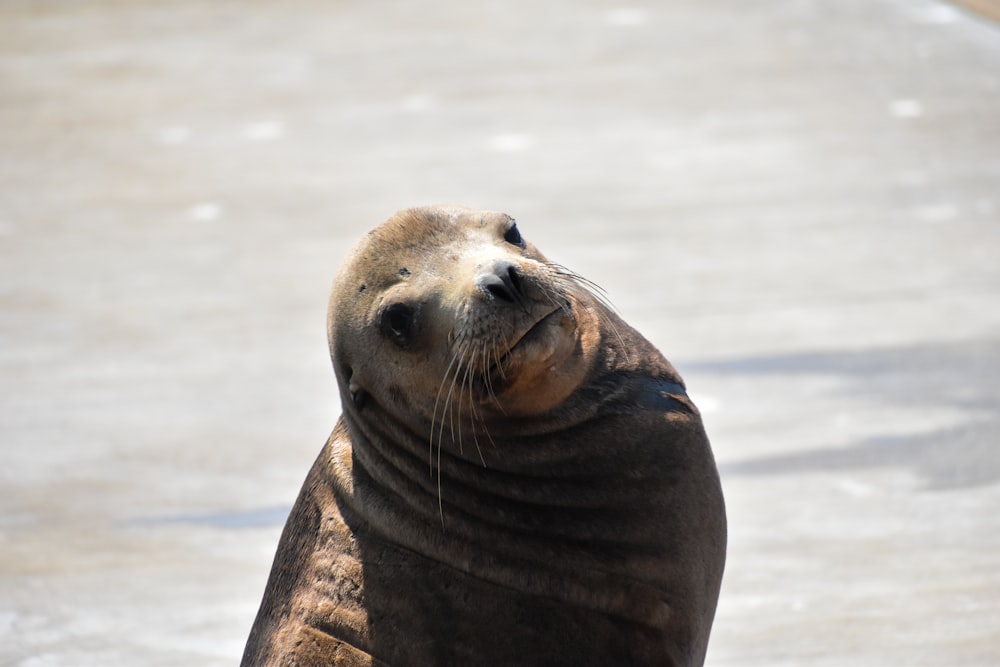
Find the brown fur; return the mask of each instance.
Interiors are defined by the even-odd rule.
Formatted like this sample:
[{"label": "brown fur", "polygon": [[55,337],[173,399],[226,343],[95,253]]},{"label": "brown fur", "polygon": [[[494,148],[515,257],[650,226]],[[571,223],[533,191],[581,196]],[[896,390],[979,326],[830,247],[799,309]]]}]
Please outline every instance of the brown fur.
[{"label": "brown fur", "polygon": [[[331,299],[329,326],[333,361],[345,411],[306,480],[283,533],[261,607],[246,647],[243,665],[513,665],[702,664],[725,565],[725,511],[715,463],[699,416],[674,368],[645,339],[618,318],[577,278],[519,239],[507,215],[456,208],[429,208],[400,212],[361,241],[337,278]],[[411,316],[394,318],[392,307]]]}]

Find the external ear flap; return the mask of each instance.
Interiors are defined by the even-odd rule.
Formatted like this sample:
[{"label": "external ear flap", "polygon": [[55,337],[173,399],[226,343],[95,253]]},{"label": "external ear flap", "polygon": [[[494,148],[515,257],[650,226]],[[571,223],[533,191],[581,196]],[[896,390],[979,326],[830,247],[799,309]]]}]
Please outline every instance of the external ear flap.
[{"label": "external ear flap", "polygon": [[364,407],[367,398],[367,394],[354,379],[352,375],[348,388],[353,402],[356,408],[360,410]]}]

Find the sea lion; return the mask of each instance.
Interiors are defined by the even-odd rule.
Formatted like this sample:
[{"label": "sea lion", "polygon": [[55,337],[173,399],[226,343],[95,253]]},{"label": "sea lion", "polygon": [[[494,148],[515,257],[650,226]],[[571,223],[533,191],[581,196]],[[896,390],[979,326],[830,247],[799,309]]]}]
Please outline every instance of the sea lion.
[{"label": "sea lion", "polygon": [[585,279],[550,261],[522,237],[512,217],[454,206],[401,211],[362,239],[338,273],[330,301],[327,333],[344,411],[305,482],[284,528],[261,606],[246,647],[242,665],[702,665],[716,606],[725,561],[726,519],[718,473],[699,414],[675,369],[651,344],[619,318]]}]

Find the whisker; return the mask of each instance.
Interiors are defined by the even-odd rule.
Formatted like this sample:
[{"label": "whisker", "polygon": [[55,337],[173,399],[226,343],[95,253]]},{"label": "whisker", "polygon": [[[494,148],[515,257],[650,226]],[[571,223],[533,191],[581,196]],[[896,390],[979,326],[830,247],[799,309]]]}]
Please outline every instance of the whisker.
[{"label": "whisker", "polygon": [[[486,467],[486,463],[485,458],[479,444],[476,426],[476,420],[478,417],[483,424],[485,431],[485,423],[479,415],[475,405],[474,388],[471,380],[466,383],[465,388],[468,392],[469,396],[470,418],[469,422],[474,443],[483,467]],[[472,367],[474,360],[470,360],[469,367]],[[467,375],[466,379],[469,379]]]},{"label": "whisker", "polygon": [[595,282],[585,277],[558,263],[550,262],[546,264],[556,275],[564,278],[568,278],[582,286],[603,303],[617,312],[612,303],[605,289]]},{"label": "whisker", "polygon": [[[464,453],[462,437],[461,418],[463,399],[464,401],[464,393],[463,389],[471,385],[470,378],[470,374],[474,365],[476,357],[476,351],[473,349],[471,357],[465,360],[465,372],[459,385],[458,398],[459,427],[458,432],[458,441],[460,453]],[[469,392],[470,406],[472,405],[473,397],[471,391]]]},{"label": "whisker", "polygon": [[[433,453],[435,424],[437,417],[437,410],[444,387],[447,382],[452,368],[459,359],[457,351],[452,353],[452,358],[445,372],[438,390],[432,412],[432,416],[430,429],[429,452],[428,462],[429,466],[429,474],[433,474]],[[442,425],[444,418],[444,407],[442,410]]]},{"label": "whisker", "polygon": [[439,438],[437,457],[437,490],[439,514],[442,527],[444,530],[445,524],[443,509],[442,478],[441,465],[441,454],[442,448],[441,441]]},{"label": "whisker", "polygon": [[[493,449],[496,449],[496,444],[489,432],[485,419],[479,411],[473,406],[473,417],[478,418],[483,428],[484,433],[488,439]],[[470,396],[473,388],[470,385]],[[482,458],[482,454],[480,451],[480,455]],[[478,439],[477,442],[477,449],[478,447]],[[485,467],[485,460],[484,465]]]},{"label": "whisker", "polygon": [[[442,464],[443,436],[446,419],[450,425],[452,441],[455,441],[454,418],[455,405],[452,399],[459,376],[462,372],[462,367],[466,366],[466,376],[468,372],[468,366],[466,358],[466,353],[471,344],[466,337],[462,335],[453,354],[453,363],[449,364],[440,391],[443,390],[443,383],[447,381],[449,385],[442,408],[441,419],[438,428],[437,469],[437,490],[439,514],[443,530],[445,526],[443,507],[442,476]],[[433,458],[433,429],[431,434],[432,460]],[[461,438],[459,434],[459,446],[461,452]],[[461,410],[461,397],[459,403],[459,415]]]},{"label": "whisker", "polygon": [[[606,292],[601,286],[591,280],[584,277],[561,265],[554,263],[546,264],[562,282],[568,286],[577,285],[589,294],[610,312],[617,313],[617,309],[611,301]],[[627,347],[613,319],[602,312],[602,315],[621,345],[622,352],[628,363],[630,359]]]},{"label": "whisker", "polygon": [[552,306],[565,311],[568,307],[565,297],[559,298],[562,296],[547,284],[540,285],[543,294]]},{"label": "whisker", "polygon": [[[506,415],[506,412],[498,398],[493,383],[491,368],[495,368],[499,370],[502,379],[506,381],[506,377],[498,350],[499,346],[495,344],[484,343],[484,361],[483,365],[484,369],[484,381],[488,394],[494,401],[499,410]],[[486,348],[488,346],[492,347],[492,354],[493,366],[490,365],[490,356]],[[503,348],[506,349],[507,343],[505,342]]]},{"label": "whisker", "polygon": [[450,379],[448,391],[445,397],[445,401],[442,410],[442,418],[439,427],[438,439],[439,455],[443,440],[443,434],[446,420],[449,424],[453,442],[455,438],[454,425],[454,406],[452,402],[452,398],[457,380],[464,364],[463,354],[458,354],[458,362]]}]

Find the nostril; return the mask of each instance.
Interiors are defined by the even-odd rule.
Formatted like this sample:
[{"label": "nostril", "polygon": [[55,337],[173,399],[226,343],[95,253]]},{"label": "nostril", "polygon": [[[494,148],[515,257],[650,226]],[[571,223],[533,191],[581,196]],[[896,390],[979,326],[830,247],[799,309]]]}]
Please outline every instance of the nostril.
[{"label": "nostril", "polygon": [[523,293],[521,281],[521,277],[515,265],[510,265],[507,272],[510,286],[513,291],[516,295],[520,295]]},{"label": "nostril", "polygon": [[494,297],[509,302],[514,302],[514,296],[508,288],[503,279],[496,275],[488,274],[481,277],[479,283],[481,288]]},{"label": "nostril", "polygon": [[510,303],[523,303],[523,277],[515,263],[503,261],[495,263],[487,272],[480,274],[477,278],[476,283],[480,290],[491,297]]}]

